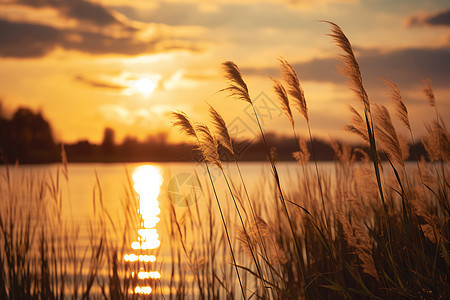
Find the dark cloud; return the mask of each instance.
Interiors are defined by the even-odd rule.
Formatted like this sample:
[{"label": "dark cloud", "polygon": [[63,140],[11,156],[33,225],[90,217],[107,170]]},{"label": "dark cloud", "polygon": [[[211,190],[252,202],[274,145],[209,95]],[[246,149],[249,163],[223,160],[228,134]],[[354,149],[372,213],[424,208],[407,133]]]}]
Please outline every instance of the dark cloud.
[{"label": "dark cloud", "polygon": [[122,90],[128,88],[125,86],[121,85],[103,81],[89,79],[80,75],[74,77],[75,80],[95,88],[102,88],[116,90]]},{"label": "dark cloud", "polygon": [[419,26],[423,25],[438,26],[450,26],[450,8],[448,8],[441,11],[434,13],[423,15],[419,15],[410,17],[408,20],[408,25],[411,26]]},{"label": "dark cloud", "polygon": [[91,54],[111,54],[134,55],[167,51],[174,50],[179,50],[200,51],[199,46],[185,41],[172,40],[168,37],[162,34],[156,34],[148,40],[144,41],[138,40],[133,36],[116,38],[99,33],[95,33],[82,31],[57,29],[49,26],[0,20],[0,56],[22,58],[41,57],[49,53],[56,48],[60,48],[68,50],[74,50]]},{"label": "dark cloud", "polygon": [[11,57],[38,57],[43,56],[55,48],[63,38],[63,36],[60,31],[50,27],[41,25],[22,23],[16,23],[0,20],[0,56]]},{"label": "dark cloud", "polygon": [[361,57],[360,61],[362,72],[366,71],[368,75],[366,81],[371,84],[379,83],[379,77],[387,77],[395,81],[404,86],[410,86],[418,84],[425,78],[431,78],[436,86],[447,87],[450,80],[450,71],[448,67],[450,64],[450,48],[426,49],[427,48],[419,49],[406,49],[394,51],[366,57]]},{"label": "dark cloud", "polygon": [[[370,51],[357,57],[363,77],[364,83],[369,86],[380,86],[380,77],[389,78],[403,87],[411,87],[420,83],[425,78],[432,78],[434,87],[447,87],[450,80],[450,71],[448,67],[450,64],[450,48],[440,48],[438,49],[406,49],[388,52]],[[297,71],[300,79],[305,80],[323,82],[343,83],[346,79],[337,71],[336,66],[341,64],[338,59],[330,58],[324,59],[316,59],[306,62],[292,64]],[[247,75],[279,76],[279,68],[274,67],[265,69],[253,68],[242,68],[242,72]]]},{"label": "dark cloud", "polygon": [[92,3],[88,1],[82,0],[16,0],[16,3],[19,4],[36,8],[40,8],[51,7],[57,9],[62,15],[82,21],[86,21],[94,24],[100,26],[115,24],[120,24],[120,22],[104,7],[100,5]]}]

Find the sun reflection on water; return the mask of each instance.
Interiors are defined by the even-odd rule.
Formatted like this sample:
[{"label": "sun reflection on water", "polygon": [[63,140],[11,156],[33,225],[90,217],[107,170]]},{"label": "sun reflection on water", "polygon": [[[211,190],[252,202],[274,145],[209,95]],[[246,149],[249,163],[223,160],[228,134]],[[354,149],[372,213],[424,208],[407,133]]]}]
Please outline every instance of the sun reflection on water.
[{"label": "sun reflection on water", "polygon": [[124,261],[135,266],[131,268],[137,271],[130,273],[134,284],[133,288],[128,291],[132,294],[150,294],[152,291],[151,285],[154,280],[161,278],[160,272],[154,270],[155,266],[156,256],[150,252],[160,247],[159,235],[155,227],[160,220],[159,216],[161,212],[158,199],[163,180],[159,167],[148,165],[144,165],[136,168],[132,175],[134,189],[139,196],[139,208],[137,212],[140,220],[139,228],[137,232],[137,239],[130,244],[133,253],[128,253],[124,255]]}]

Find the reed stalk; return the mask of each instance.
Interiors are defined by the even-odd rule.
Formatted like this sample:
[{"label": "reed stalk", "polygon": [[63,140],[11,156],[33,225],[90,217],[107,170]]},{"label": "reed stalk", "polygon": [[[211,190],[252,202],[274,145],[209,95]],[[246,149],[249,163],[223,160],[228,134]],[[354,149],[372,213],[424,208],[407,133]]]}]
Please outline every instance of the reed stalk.
[{"label": "reed stalk", "polygon": [[[217,194],[213,179],[209,168],[208,163],[209,156],[215,153],[206,149],[202,148],[202,143],[194,127],[185,114],[181,112],[174,112],[173,115],[175,119],[174,125],[180,127],[187,135],[195,138],[198,146],[201,150],[203,155],[203,159],[214,194],[221,218],[226,235],[232,257],[240,288],[241,288],[243,298],[246,299],[246,294],[242,284],[237,265],[233,249],[227,227],[224,216]],[[205,144],[210,147],[211,145]]]}]

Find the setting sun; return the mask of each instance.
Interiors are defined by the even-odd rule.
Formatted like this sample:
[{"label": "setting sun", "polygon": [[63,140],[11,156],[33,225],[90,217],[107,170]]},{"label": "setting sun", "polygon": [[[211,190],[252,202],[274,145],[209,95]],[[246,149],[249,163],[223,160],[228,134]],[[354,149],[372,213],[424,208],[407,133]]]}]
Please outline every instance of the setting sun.
[{"label": "setting sun", "polygon": [[148,78],[142,78],[137,80],[136,80],[133,85],[133,88],[139,93],[143,96],[149,98],[157,86],[156,83],[154,81]]}]

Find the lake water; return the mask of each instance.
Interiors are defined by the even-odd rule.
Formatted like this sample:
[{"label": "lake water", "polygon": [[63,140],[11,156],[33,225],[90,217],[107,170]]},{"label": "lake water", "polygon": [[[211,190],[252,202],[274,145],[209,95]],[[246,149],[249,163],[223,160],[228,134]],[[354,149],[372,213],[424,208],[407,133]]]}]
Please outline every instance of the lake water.
[{"label": "lake water", "polygon": [[[17,184],[19,190],[24,178],[28,175],[59,187],[61,218],[79,229],[76,245],[81,253],[92,244],[93,231],[100,228],[98,224],[103,220],[107,225],[111,248],[116,241],[117,247],[124,243],[119,259],[119,263],[139,263],[138,269],[129,272],[128,276],[138,279],[130,286],[129,292],[136,294],[150,294],[156,285],[148,283],[158,279],[163,294],[167,292],[170,270],[174,258],[170,229],[167,224],[170,217],[170,207],[174,207],[175,214],[182,217],[194,203],[200,214],[206,217],[212,196],[211,183],[212,181],[225,211],[229,211],[232,204],[224,177],[218,168],[211,167],[209,175],[203,163],[115,163],[113,164],[67,164],[67,179],[64,168],[61,164],[9,167],[12,185]],[[244,162],[239,164],[249,195],[274,194],[270,164],[261,162]],[[301,171],[299,164],[292,162],[282,162],[277,165],[283,189],[287,191],[291,189]],[[242,185],[236,165],[224,163],[224,170],[234,189],[238,190]],[[320,162],[319,166],[321,174],[328,174],[333,182],[335,162]],[[0,170],[5,181],[7,168],[3,165]],[[214,214],[219,220],[218,207],[214,206]],[[312,165],[308,166],[311,175],[315,176]],[[125,229],[129,238],[122,240]],[[5,185],[0,192],[5,193]],[[191,243],[198,242],[192,239]]]},{"label": "lake water", "polygon": [[[121,209],[121,201],[125,195],[125,191],[131,186],[137,194],[143,197],[142,193],[150,193],[149,197],[161,203],[172,200],[178,202],[181,198],[176,196],[176,188],[184,188],[182,180],[186,179],[188,185],[193,183],[202,187],[211,186],[209,176],[203,163],[115,163],[107,164],[89,163],[68,164],[68,181],[64,179],[62,165],[55,164],[47,165],[20,165],[16,171],[13,167],[8,168],[11,174],[21,176],[29,174],[41,178],[55,178],[59,170],[59,183],[63,198],[63,212],[66,217],[71,214],[77,221],[82,223],[92,217],[94,191],[98,199],[99,186],[100,187],[104,205],[110,209],[112,214],[118,213]],[[250,194],[255,190],[261,191],[263,180],[271,179],[271,169],[269,163],[257,162],[243,162],[239,164],[246,185]],[[288,188],[290,183],[300,169],[298,163],[288,162],[280,162],[277,166],[282,184]],[[215,167],[210,167],[211,176],[218,193],[227,193],[224,179],[220,170]],[[234,164],[224,164],[225,173],[235,184],[241,184],[238,172]],[[327,172],[333,170],[334,162],[323,162],[318,164],[322,172]],[[193,193],[200,198],[196,200],[202,202],[202,195],[196,192],[197,188],[195,185]],[[173,203],[177,206],[184,207],[184,203]],[[1,165],[0,170],[5,173],[5,167]],[[146,201],[150,201],[147,196]]]},{"label": "lake water", "polygon": [[[173,257],[167,223],[171,202],[178,215],[182,215],[192,204],[196,203],[200,214],[207,214],[207,201],[211,196],[211,179],[226,211],[230,211],[229,191],[221,171],[215,167],[210,168],[210,177],[203,163],[132,163],[90,164],[67,164],[67,174],[61,164],[43,165],[26,165],[8,168],[12,185],[21,190],[25,178],[29,177],[47,182],[48,186],[57,186],[60,199],[60,217],[78,230],[76,244],[79,254],[92,245],[93,230],[101,228],[96,225],[103,216],[103,221],[108,224],[109,238],[117,239],[117,245],[121,244],[124,228],[129,231],[124,251],[119,260],[123,263],[140,263],[139,269],[129,275],[148,282],[155,279],[165,283],[165,272],[169,272]],[[259,162],[244,162],[239,164],[249,194],[260,193],[274,193],[270,187],[272,180],[270,164]],[[283,162],[277,165],[284,188],[288,188],[299,168],[299,164]],[[230,184],[238,189],[242,186],[236,165],[224,163],[224,172],[230,180]],[[151,285],[133,284],[130,288],[130,293],[147,294],[152,291]],[[320,168],[329,170],[333,163],[320,163]],[[6,167],[2,166],[0,170],[5,180]],[[218,209],[214,206],[214,214],[219,218]],[[98,211],[107,211],[108,217],[101,213]],[[111,228],[116,229],[116,236]],[[2,193],[6,192],[3,186]]]}]

